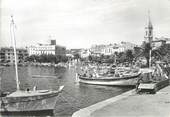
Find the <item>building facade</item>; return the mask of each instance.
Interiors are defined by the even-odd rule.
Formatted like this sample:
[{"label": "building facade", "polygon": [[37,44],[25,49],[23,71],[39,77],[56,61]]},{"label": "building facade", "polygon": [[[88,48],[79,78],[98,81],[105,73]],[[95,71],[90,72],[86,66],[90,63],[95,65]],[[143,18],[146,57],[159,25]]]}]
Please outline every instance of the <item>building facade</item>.
[{"label": "building facade", "polygon": [[38,45],[28,47],[28,50],[29,56],[34,55],[40,55],[44,54],[49,55],[47,54],[52,55],[65,55],[66,53],[66,48],[62,46],[56,45],[56,44],[55,40],[51,40],[51,44],[36,44]]},{"label": "building facade", "polygon": [[102,54],[103,50],[106,46],[107,45],[92,45],[92,47],[90,49],[91,55],[96,56],[100,56]]},{"label": "building facade", "polygon": [[111,45],[107,45],[103,48],[101,53],[104,55],[112,55],[116,52],[120,50],[117,50],[120,48],[115,44],[109,44]]},{"label": "building facade", "polygon": [[[14,49],[12,48],[6,47],[2,47],[4,48],[0,48],[0,60],[1,62],[5,62],[14,63],[15,62],[14,53]],[[16,49],[17,58],[17,62],[23,62],[24,61],[27,56],[28,58],[28,53],[27,49],[19,48]]]},{"label": "building facade", "polygon": [[90,56],[91,54],[90,50],[88,49],[82,49],[82,51],[80,53],[81,58],[86,58]]},{"label": "building facade", "polygon": [[138,47],[138,45],[128,42],[121,42],[119,49],[119,52],[123,52],[129,50],[133,50],[135,48],[133,47]]},{"label": "building facade", "polygon": [[96,55],[96,53],[100,55],[112,55],[116,53],[114,52],[118,52],[118,53],[127,51],[128,50],[133,50],[135,46],[136,48],[137,46],[138,45],[128,42],[121,42],[120,44],[116,44],[102,45],[98,45],[92,46],[92,48],[90,50],[93,55]]}]

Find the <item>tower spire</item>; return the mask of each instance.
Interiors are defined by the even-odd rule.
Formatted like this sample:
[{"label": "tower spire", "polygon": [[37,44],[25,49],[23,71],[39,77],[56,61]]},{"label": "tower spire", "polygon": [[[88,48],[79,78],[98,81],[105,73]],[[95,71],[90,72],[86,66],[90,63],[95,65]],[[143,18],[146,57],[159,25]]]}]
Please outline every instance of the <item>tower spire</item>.
[{"label": "tower spire", "polygon": [[150,10],[148,10],[148,18],[150,22]]},{"label": "tower spire", "polygon": [[147,26],[145,28],[145,42],[150,43],[152,42],[153,38],[153,28],[150,16],[150,12],[148,9],[148,19]]},{"label": "tower spire", "polygon": [[[145,42],[149,44],[150,47],[151,47],[152,46],[153,36],[153,28],[150,17],[150,12],[148,9],[148,22],[146,27],[145,28]],[[152,50],[150,50],[153,48],[150,48],[150,49],[149,52],[149,63],[148,64],[150,68],[151,65],[151,54]]]},{"label": "tower spire", "polygon": [[153,27],[152,24],[150,16],[150,10],[148,10],[148,27],[152,28]]}]

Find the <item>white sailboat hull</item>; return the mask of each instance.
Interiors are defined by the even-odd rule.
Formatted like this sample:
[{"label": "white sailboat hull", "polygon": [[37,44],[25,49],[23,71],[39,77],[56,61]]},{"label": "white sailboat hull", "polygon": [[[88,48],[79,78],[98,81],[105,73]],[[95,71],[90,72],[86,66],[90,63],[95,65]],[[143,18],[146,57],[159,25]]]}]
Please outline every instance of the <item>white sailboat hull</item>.
[{"label": "white sailboat hull", "polygon": [[47,98],[53,97],[59,95],[57,94],[61,93],[64,87],[65,86],[60,86],[60,88],[58,90],[54,91],[43,90],[27,91],[17,91],[10,94],[5,97],[2,97],[3,104],[4,103],[10,103],[25,102],[37,100],[41,100]]}]

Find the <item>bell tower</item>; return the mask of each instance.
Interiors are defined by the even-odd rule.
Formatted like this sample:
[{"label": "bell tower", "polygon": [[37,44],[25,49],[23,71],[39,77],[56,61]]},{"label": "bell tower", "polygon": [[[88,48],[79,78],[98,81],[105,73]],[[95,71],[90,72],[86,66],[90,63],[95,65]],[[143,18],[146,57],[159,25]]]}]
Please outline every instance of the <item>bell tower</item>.
[{"label": "bell tower", "polygon": [[148,10],[148,17],[147,26],[145,28],[145,36],[144,36],[146,44],[147,43],[151,43],[153,40],[153,27],[150,17],[150,13]]}]

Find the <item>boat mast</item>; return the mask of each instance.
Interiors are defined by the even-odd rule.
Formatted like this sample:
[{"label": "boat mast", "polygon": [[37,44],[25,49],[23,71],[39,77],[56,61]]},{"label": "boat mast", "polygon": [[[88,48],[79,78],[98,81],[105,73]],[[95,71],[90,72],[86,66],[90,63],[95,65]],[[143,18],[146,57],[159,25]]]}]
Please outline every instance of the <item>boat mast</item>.
[{"label": "boat mast", "polygon": [[114,63],[116,66],[116,61],[117,57],[115,53],[114,55]]},{"label": "boat mast", "polygon": [[15,33],[15,29],[14,31],[15,27],[15,24],[13,18],[13,16],[11,16],[10,30],[11,38],[11,39],[13,43],[14,54],[15,62],[15,70],[16,80],[17,90],[20,90],[19,84],[18,73],[17,59],[16,48],[16,44]]}]

